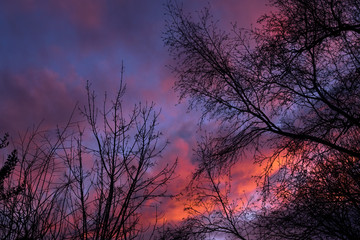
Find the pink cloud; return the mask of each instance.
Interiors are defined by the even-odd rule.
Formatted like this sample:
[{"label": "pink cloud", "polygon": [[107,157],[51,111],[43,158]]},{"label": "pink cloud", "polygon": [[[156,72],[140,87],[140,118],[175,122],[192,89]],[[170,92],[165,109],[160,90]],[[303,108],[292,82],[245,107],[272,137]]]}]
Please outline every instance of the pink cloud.
[{"label": "pink cloud", "polygon": [[54,8],[59,9],[65,13],[70,19],[73,23],[87,29],[96,29],[102,26],[102,18],[104,11],[103,7],[105,2],[101,1],[81,1],[59,0],[53,2]]},{"label": "pink cloud", "polygon": [[26,128],[39,124],[44,119],[44,127],[53,127],[57,124],[63,124],[68,120],[73,109],[76,103],[84,93],[79,87],[71,87],[71,80],[78,77],[69,74],[64,78],[60,78],[56,72],[48,69],[29,69],[21,73],[16,73],[4,72],[0,73],[2,80],[2,87],[0,91],[3,97],[3,101],[0,107],[3,114],[0,125],[7,131],[13,131],[13,133],[23,132]]},{"label": "pink cloud", "polygon": [[234,0],[226,0],[224,1],[216,1],[210,2],[214,9],[220,16],[222,24],[227,24],[226,27],[230,28],[230,23],[238,23],[240,27],[250,28],[250,24],[255,24],[260,16],[269,11],[270,7],[267,4],[269,0],[244,0],[240,1]]}]

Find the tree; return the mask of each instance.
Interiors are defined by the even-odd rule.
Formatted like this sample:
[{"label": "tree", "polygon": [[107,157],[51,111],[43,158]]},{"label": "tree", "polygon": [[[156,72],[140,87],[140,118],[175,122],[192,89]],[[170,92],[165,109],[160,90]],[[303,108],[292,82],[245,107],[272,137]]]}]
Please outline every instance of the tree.
[{"label": "tree", "polygon": [[19,142],[14,144],[17,151],[16,160],[3,183],[4,189],[13,189],[19,186],[20,190],[16,194],[12,194],[0,200],[0,239],[55,239],[60,238],[65,230],[61,222],[67,218],[63,208],[65,200],[66,185],[61,176],[63,163],[58,157],[59,149],[67,134],[68,126],[55,135],[49,131],[41,131],[37,127],[31,132],[25,133],[19,140]]},{"label": "tree", "polygon": [[301,181],[299,174],[297,180],[287,181],[298,186],[290,186],[285,190],[277,191],[277,195],[273,200],[273,207],[269,210],[262,213],[255,224],[266,235],[268,239],[278,239],[280,235],[284,239],[357,239],[360,233],[359,222],[359,201],[358,196],[359,170],[358,166],[351,169],[347,166],[345,167],[341,164],[327,163],[320,164],[318,172],[311,171],[309,174],[303,175]]},{"label": "tree", "polygon": [[[14,150],[8,155],[7,159],[4,164],[0,170],[0,200],[4,200],[11,197],[12,196],[17,194],[22,190],[22,186],[20,185],[16,187],[11,188],[7,190],[4,189],[4,183],[9,176],[10,176],[19,160],[17,156],[17,152],[18,151]],[[0,149],[7,147],[9,144],[8,140],[9,135],[6,133],[2,139],[0,139]]]},{"label": "tree", "polygon": [[[161,140],[161,132],[156,130],[159,113],[154,110],[154,105],[136,105],[129,115],[124,111],[122,100],[126,88],[121,84],[114,100],[108,106],[106,98],[101,112],[96,106],[96,99],[95,94],[87,85],[88,104],[82,109],[82,113],[85,117],[90,128],[94,143],[91,147],[84,145],[82,139],[83,132],[79,130],[80,134],[76,140],[76,144],[62,149],[68,149],[65,154],[68,171],[68,176],[71,186],[68,201],[71,216],[69,220],[70,236],[75,239],[145,239],[144,234],[151,228],[155,232],[157,219],[154,219],[154,223],[150,223],[142,219],[142,214],[144,210],[154,209],[157,201],[164,197],[170,197],[172,194],[167,194],[166,185],[171,179],[176,166],[176,161],[171,164],[167,163],[164,167],[158,168],[157,162],[168,143]],[[94,167],[86,169],[84,161],[91,156]],[[102,122],[98,122],[100,115]],[[148,235],[149,239],[154,235]],[[153,201],[152,205],[146,206]]]},{"label": "tree", "polygon": [[[159,161],[162,153],[168,143],[157,129],[159,112],[155,111],[154,104],[137,104],[130,112],[123,110],[123,98],[126,87],[121,83],[114,100],[109,103],[106,96],[101,111],[97,106],[95,93],[87,84],[87,105],[80,109],[86,121],[74,122],[72,116],[64,128],[40,131],[39,127],[32,132],[27,132],[15,145],[19,155],[13,152],[1,170],[1,193],[8,193],[18,185],[21,189],[0,199],[0,239],[7,239],[154,239],[159,215],[156,208],[162,198],[172,196],[167,190],[167,184],[172,178],[176,165],[176,161],[164,164]],[[0,146],[7,145],[6,135]]]},{"label": "tree", "polygon": [[[171,233],[164,239],[217,239],[215,238],[229,235],[236,238],[244,240],[248,239],[251,235],[250,226],[250,222],[246,219],[251,210],[246,204],[250,205],[251,201],[245,203],[240,197],[232,198],[231,179],[231,173],[220,169],[216,166],[211,166],[212,150],[216,147],[205,141],[202,145],[198,144],[196,155],[197,161],[204,165],[202,169],[194,174],[182,197],[184,202],[186,203],[185,208],[189,216],[178,226],[173,226],[167,230]],[[169,238],[170,235],[175,238]]]},{"label": "tree", "polygon": [[[212,146],[211,155],[206,161],[200,161],[197,174],[207,174],[208,167],[219,170],[218,175],[224,174],[224,169],[228,169],[240,159],[243,153],[253,152],[255,161],[263,164],[264,171],[261,177],[263,185],[263,198],[271,207],[264,207],[259,216],[269,217],[268,225],[280,229],[281,224],[276,223],[280,218],[293,220],[292,232],[302,239],[328,237],[346,239],[359,235],[360,203],[359,167],[360,149],[359,141],[360,121],[360,82],[359,78],[360,2],[355,0],[338,1],[334,0],[274,0],[269,2],[277,10],[259,19],[261,27],[247,31],[238,30],[234,25],[233,31],[228,33],[220,29],[212,18],[209,9],[204,9],[196,20],[184,12],[178,4],[168,3],[169,18],[164,40],[177,64],[173,69],[178,78],[175,85],[182,99],[189,98],[190,108],[201,106],[204,118],[215,119],[219,124],[216,134],[210,141]],[[334,220],[341,215],[341,221],[330,221],[324,224],[329,231],[324,231],[323,226],[314,225],[302,226],[304,222],[312,222],[321,223],[331,211]],[[315,207],[322,214],[310,214]],[[282,221],[283,233],[289,230]],[[301,222],[294,219],[301,212]],[[273,237],[286,237],[279,234]],[[318,196],[319,191],[325,193]],[[315,235],[309,236],[309,231]],[[326,207],[318,208],[322,204]],[[295,201],[301,196],[300,201]]]}]

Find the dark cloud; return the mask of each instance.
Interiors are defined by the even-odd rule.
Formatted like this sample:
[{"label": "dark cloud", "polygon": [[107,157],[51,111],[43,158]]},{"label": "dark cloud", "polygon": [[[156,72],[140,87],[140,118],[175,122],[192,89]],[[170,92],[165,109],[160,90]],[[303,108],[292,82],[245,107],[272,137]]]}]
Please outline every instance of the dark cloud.
[{"label": "dark cloud", "polygon": [[34,125],[40,124],[41,120],[45,122],[43,127],[54,127],[58,124],[65,123],[69,118],[76,104],[80,99],[85,97],[80,88],[72,86],[72,81],[78,77],[69,75],[65,78],[60,78],[56,72],[48,69],[30,69],[26,71],[17,73],[7,72],[6,71],[0,72],[1,83],[0,94],[1,98],[0,111],[2,115],[0,122],[1,130],[10,132],[16,134]]}]

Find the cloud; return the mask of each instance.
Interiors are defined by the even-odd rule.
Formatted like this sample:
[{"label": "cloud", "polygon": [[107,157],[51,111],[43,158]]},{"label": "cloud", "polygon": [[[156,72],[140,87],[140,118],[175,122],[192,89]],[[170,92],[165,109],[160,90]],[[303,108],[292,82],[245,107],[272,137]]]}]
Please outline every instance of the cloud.
[{"label": "cloud", "polygon": [[[52,128],[67,121],[76,103],[82,104],[86,100],[85,83],[89,80],[97,94],[100,105],[106,90],[111,97],[115,94],[120,80],[122,61],[125,68],[124,79],[127,84],[127,91],[125,97],[126,108],[130,110],[135,102],[154,101],[157,107],[162,109],[158,126],[171,143],[159,164],[160,167],[179,159],[179,163],[176,173],[177,177],[168,187],[175,193],[179,193],[188,184],[190,173],[196,168],[192,156],[192,149],[196,147],[197,132],[200,113],[195,111],[188,113],[186,101],[178,105],[178,93],[173,92],[174,76],[164,65],[175,63],[169,57],[162,40],[162,34],[164,30],[164,0],[150,0],[90,1],[82,0],[78,1],[66,0],[49,1],[21,0],[17,1],[1,1],[0,6],[0,51],[2,55],[0,62],[0,129],[15,134],[44,120],[44,127]],[[249,1],[214,0],[211,4],[216,16],[222,19],[223,27],[230,27],[229,21],[237,20],[244,26],[254,20],[265,9],[264,0]],[[238,193],[244,190],[249,193],[254,186],[251,176],[257,172],[249,159],[234,168],[234,186]],[[167,219],[177,221],[186,216],[183,210],[183,203],[165,199],[161,206]],[[201,1],[184,1],[188,10],[200,9],[207,4],[207,0]],[[217,129],[214,125],[207,123],[207,129]]]},{"label": "cloud", "polygon": [[33,125],[37,125],[44,119],[44,127],[54,127],[58,124],[62,124],[68,120],[77,101],[80,101],[81,96],[84,96],[84,92],[79,88],[69,87],[71,80],[78,77],[68,75],[66,80],[59,77],[57,73],[48,69],[28,69],[27,71],[19,73],[15,73],[3,71],[0,74],[1,81],[0,94],[2,97],[0,107],[0,111],[3,116],[0,121],[0,125],[3,131],[9,131],[16,134],[25,130]]},{"label": "cloud", "polygon": [[81,1],[59,0],[57,1],[53,1],[54,10],[57,10],[63,12],[63,14],[71,20],[71,22],[77,25],[82,28],[89,29],[99,29],[102,25],[103,16],[104,12],[104,8],[103,1]]}]

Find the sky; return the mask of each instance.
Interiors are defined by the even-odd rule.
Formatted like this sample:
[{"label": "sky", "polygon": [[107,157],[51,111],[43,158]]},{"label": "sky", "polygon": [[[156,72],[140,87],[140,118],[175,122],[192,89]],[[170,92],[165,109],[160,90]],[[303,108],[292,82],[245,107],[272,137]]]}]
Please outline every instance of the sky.
[{"label": "sky", "polygon": [[[64,124],[68,119],[76,104],[82,105],[86,99],[85,85],[88,80],[99,97],[106,91],[111,95],[119,84],[122,64],[124,68],[124,80],[127,85],[125,99],[130,105],[140,102],[154,102],[161,113],[158,126],[170,143],[164,155],[165,160],[173,161],[178,157],[179,163],[176,180],[172,184],[173,189],[181,189],[185,184],[194,165],[192,158],[192,150],[195,145],[200,113],[195,111],[188,112],[186,100],[179,103],[178,95],[173,89],[175,77],[167,66],[173,63],[162,40],[166,18],[164,5],[166,0],[43,0],[5,0],[0,3],[0,133],[9,132],[12,137],[22,133],[27,129],[42,122],[42,127],[49,128]],[[211,11],[224,28],[230,28],[232,23],[237,22],[240,27],[248,27],[256,23],[256,19],[268,10],[265,0],[181,0],[186,11],[194,12],[210,5]],[[236,187],[239,191],[253,189],[256,185],[250,177],[257,172],[249,161],[236,172]],[[166,218],[178,220],[184,216],[182,202],[168,201],[166,205]]]}]

